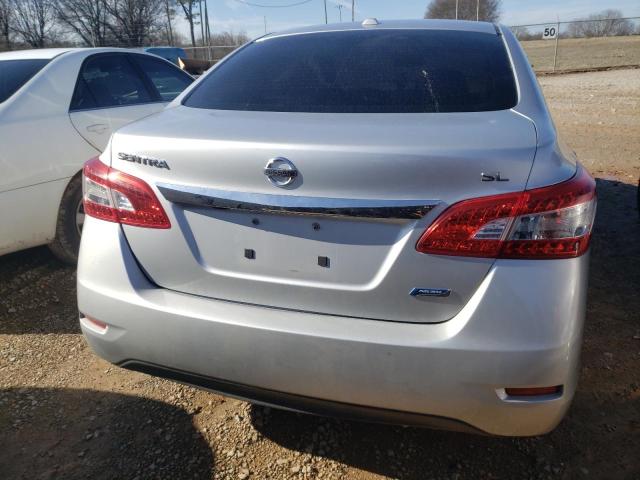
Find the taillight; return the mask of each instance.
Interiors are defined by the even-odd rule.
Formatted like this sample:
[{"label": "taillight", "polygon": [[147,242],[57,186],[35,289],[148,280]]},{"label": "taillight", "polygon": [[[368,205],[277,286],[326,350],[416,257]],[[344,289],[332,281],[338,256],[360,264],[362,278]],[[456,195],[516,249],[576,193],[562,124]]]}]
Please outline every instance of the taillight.
[{"label": "taillight", "polygon": [[152,189],[143,180],[109,167],[103,163],[96,157],[86,162],[83,169],[83,199],[85,214],[102,220],[141,227],[165,229],[170,228],[170,222],[164,210]]},{"label": "taillight", "polygon": [[586,170],[579,165],[576,175],[568,181],[552,186],[529,190],[519,193],[502,194],[463,201],[449,207],[423,234],[416,247],[419,252],[431,254],[493,258],[518,258],[540,259],[577,257],[587,251],[596,208],[596,193],[595,182]]}]

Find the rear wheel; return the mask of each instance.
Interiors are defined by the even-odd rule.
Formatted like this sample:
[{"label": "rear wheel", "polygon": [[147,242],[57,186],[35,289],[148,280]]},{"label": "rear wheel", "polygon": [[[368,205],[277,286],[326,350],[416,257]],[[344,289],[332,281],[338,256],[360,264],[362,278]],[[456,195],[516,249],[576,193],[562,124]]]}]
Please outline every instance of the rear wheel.
[{"label": "rear wheel", "polygon": [[53,242],[49,246],[52,252],[62,261],[66,263],[73,264],[77,263],[81,234],[84,221],[84,209],[82,201],[82,179],[81,175],[76,175],[70,182],[62,197],[59,210],[56,228],[56,236]]}]

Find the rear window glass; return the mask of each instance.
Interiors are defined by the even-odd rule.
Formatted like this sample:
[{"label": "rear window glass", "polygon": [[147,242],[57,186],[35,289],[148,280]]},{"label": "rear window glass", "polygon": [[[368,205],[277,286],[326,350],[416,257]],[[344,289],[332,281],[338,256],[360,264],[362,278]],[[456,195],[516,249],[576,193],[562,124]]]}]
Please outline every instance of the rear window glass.
[{"label": "rear window glass", "polygon": [[26,59],[24,60],[10,60],[0,61],[0,104],[10,97],[48,63],[50,60],[42,59]]},{"label": "rear window glass", "polygon": [[495,34],[439,30],[389,30],[367,31],[358,30],[285,36],[254,42],[228,59],[203,80],[184,101],[185,106],[210,109],[290,112],[383,113],[471,112],[508,109],[516,105],[517,94],[511,65],[502,38]]}]

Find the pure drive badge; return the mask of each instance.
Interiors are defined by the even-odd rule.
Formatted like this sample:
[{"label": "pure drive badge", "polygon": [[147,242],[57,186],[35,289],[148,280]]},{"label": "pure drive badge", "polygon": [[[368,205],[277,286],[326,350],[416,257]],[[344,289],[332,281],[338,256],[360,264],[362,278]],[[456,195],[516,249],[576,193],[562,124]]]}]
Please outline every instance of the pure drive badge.
[{"label": "pure drive badge", "polygon": [[117,157],[121,160],[159,168],[170,169],[166,161],[135,155],[124,153],[119,153]]},{"label": "pure drive badge", "polygon": [[410,295],[414,297],[430,296],[431,297],[448,297],[452,291],[450,289],[430,288],[414,288],[410,291]]}]

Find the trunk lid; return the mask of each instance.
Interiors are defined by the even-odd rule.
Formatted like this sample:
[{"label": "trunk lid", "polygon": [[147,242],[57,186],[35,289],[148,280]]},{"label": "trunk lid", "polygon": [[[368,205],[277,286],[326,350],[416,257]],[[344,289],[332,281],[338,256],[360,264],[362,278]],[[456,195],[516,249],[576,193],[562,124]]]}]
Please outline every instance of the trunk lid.
[{"label": "trunk lid", "polygon": [[[171,220],[172,229],[158,230],[124,226],[126,237],[141,266],[159,287],[224,300],[318,313],[405,322],[441,322],[450,319],[464,306],[490,269],[493,260],[419,254],[414,246],[425,229],[448,205],[467,198],[524,190],[536,150],[536,133],[532,121],[512,111],[422,114],[340,114],[221,111],[176,107],[124,128],[114,135],[112,146],[112,167],[145,179],[156,191]],[[297,167],[298,175],[292,183],[281,188],[271,183],[263,171],[269,159],[284,157]],[[449,296],[410,296],[415,288],[451,290]],[[159,162],[135,161],[135,156],[165,161],[169,168],[158,168]],[[481,182],[481,174],[499,175],[503,181]]]}]

